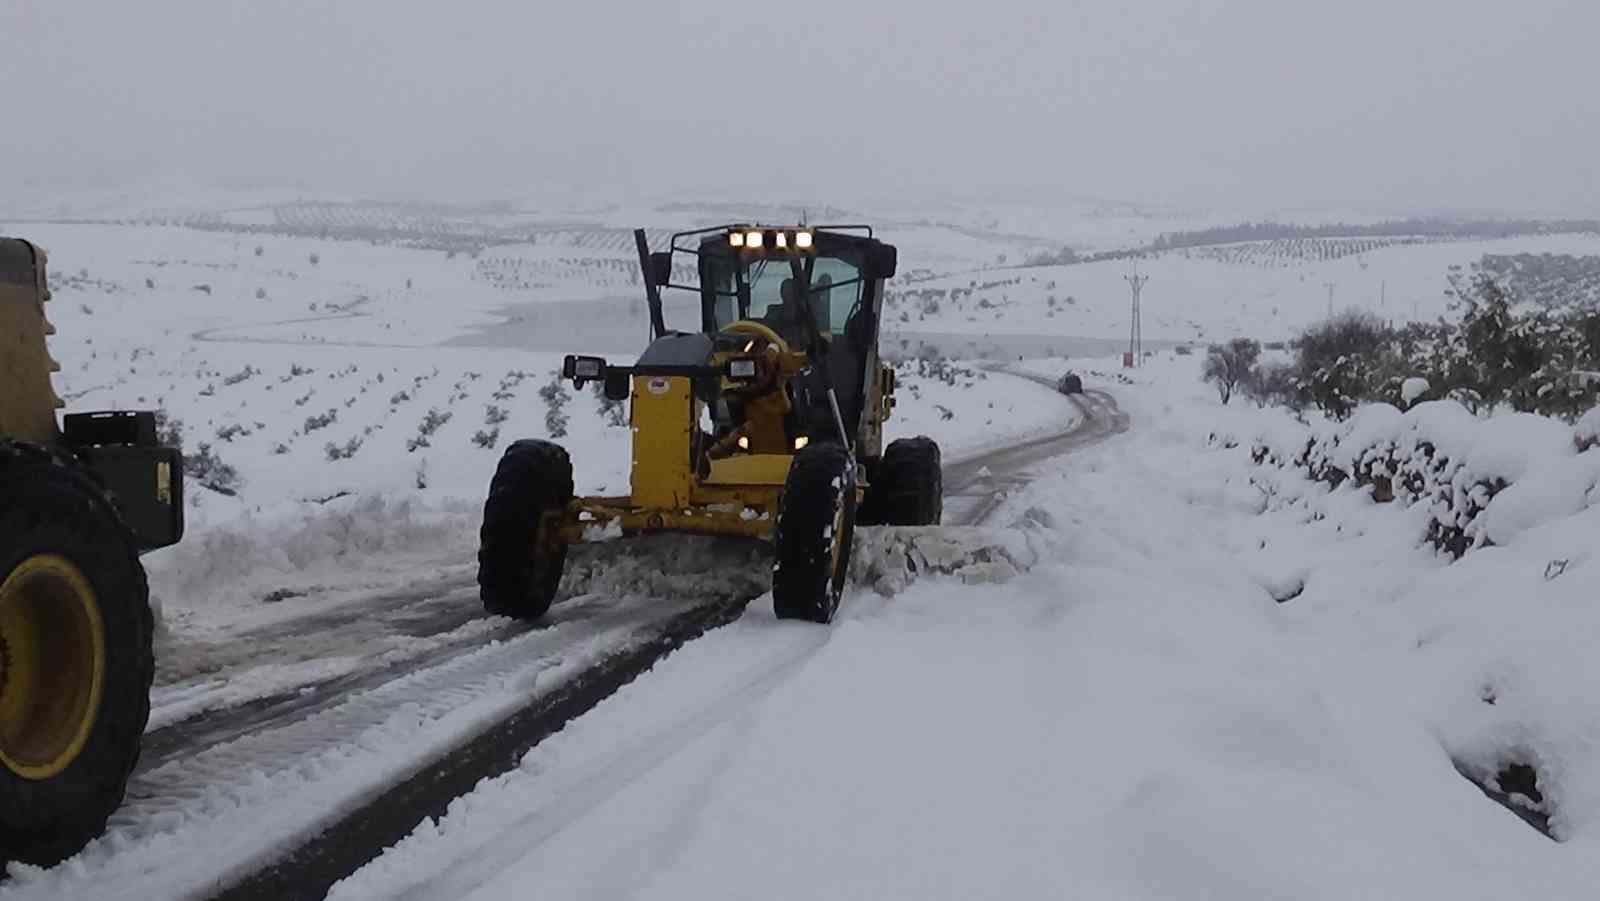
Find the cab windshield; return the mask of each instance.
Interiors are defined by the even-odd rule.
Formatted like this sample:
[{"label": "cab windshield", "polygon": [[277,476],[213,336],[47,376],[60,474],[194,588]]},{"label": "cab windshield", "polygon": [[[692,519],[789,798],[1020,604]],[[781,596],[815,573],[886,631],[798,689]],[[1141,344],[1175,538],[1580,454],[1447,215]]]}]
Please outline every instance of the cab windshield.
[{"label": "cab windshield", "polygon": [[[728,257],[707,257],[704,277],[705,327],[711,331],[718,331],[741,319],[751,319],[767,325],[792,343],[804,343],[808,336],[791,266],[785,257],[746,259]],[[810,304],[818,330],[826,336],[842,330],[863,294],[860,264],[853,255],[816,256],[812,262]]]}]

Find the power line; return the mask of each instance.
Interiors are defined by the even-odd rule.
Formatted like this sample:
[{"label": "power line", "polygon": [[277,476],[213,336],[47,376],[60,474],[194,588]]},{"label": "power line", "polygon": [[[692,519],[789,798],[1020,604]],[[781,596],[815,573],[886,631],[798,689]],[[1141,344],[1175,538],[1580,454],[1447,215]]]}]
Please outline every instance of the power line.
[{"label": "power line", "polygon": [[1137,266],[1137,257],[1133,264],[1133,274],[1123,276],[1130,285],[1132,294],[1131,321],[1129,355],[1132,365],[1140,365],[1142,353],[1141,295],[1143,286],[1149,281],[1149,275],[1139,276]]}]

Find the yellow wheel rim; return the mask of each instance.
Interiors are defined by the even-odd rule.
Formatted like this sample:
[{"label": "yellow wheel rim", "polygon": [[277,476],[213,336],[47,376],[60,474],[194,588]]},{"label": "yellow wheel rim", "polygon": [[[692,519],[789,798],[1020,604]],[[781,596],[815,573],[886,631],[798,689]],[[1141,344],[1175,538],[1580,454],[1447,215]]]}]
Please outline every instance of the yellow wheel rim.
[{"label": "yellow wheel rim", "polygon": [[45,780],[58,774],[77,758],[92,731],[101,701],[105,672],[105,635],[98,600],[86,577],[72,562],[58,555],[42,554],[27,558],[0,583],[0,765],[25,780]]},{"label": "yellow wheel rim", "polygon": [[845,518],[845,500],[842,496],[836,507],[832,527],[832,544],[830,550],[830,564],[827,583],[830,597],[834,589],[835,579],[839,569],[840,559],[844,551],[843,533]]}]

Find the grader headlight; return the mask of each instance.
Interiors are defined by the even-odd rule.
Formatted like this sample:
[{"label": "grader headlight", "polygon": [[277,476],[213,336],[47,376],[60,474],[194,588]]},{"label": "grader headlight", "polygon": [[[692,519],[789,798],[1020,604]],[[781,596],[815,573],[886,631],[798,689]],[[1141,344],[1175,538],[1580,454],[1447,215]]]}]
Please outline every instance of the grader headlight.
[{"label": "grader headlight", "polygon": [[605,359],[601,357],[568,355],[564,360],[563,367],[563,376],[573,381],[575,387],[582,388],[586,382],[603,380],[606,376],[607,365]]}]

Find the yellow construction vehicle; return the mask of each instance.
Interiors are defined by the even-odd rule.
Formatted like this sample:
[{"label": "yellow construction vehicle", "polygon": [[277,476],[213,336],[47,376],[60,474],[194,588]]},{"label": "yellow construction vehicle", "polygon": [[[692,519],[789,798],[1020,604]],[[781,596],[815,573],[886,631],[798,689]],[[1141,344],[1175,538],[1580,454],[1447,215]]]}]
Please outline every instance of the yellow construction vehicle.
[{"label": "yellow construction vehicle", "polygon": [[54,331],[43,314],[48,294],[45,253],[23,240],[0,238],[0,858],[47,866],[66,858],[103,830],[110,813],[121,803],[146,728],[153,671],[152,618],[140,552],[176,543],[183,531],[181,457],[177,449],[159,446],[152,412],[69,413],[59,424],[46,337]]},{"label": "yellow construction vehicle", "polygon": [[[557,594],[568,546],[615,524],[623,535],[673,531],[771,540],[774,548],[773,599],[777,616],[827,623],[838,609],[856,524],[931,525],[942,513],[941,461],[937,444],[923,436],[883,444],[883,427],[894,405],[895,371],[878,357],[883,281],[894,275],[898,253],[864,226],[770,226],[735,224],[675,234],[667,250],[651,253],[643,230],[634,232],[651,320],[651,342],[633,365],[614,365],[597,356],[568,356],[562,373],[578,387],[600,382],[608,399],[630,401],[632,449],[631,492],[622,496],[574,497],[572,462],[564,448],[545,440],[518,441],[506,451],[490,484],[481,531],[478,578],[484,605],[491,613],[531,619],[544,615]],[[663,318],[662,289],[690,290],[700,297],[700,321],[694,331],[669,331]],[[677,256],[692,258],[699,284],[672,284]]]}]

